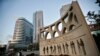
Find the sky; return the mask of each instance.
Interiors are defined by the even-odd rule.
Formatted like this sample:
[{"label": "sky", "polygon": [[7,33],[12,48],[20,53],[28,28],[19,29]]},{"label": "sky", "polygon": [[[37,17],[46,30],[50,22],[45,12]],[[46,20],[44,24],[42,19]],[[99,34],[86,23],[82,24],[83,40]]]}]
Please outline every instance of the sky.
[{"label": "sky", "polygon": [[[37,11],[41,10],[43,11],[43,15],[44,25],[45,26],[49,25],[56,21],[60,18],[60,9],[62,5],[69,4],[73,1],[71,0],[0,0],[0,43],[5,44],[10,40],[12,39],[14,31],[14,29],[16,21],[19,17],[23,17],[27,19],[28,21],[32,23],[33,19],[33,14]],[[84,15],[86,16],[86,15],[89,10],[94,11],[94,10],[96,11],[100,9],[100,7],[98,7],[98,5],[94,3],[96,0],[77,0],[81,8]]]}]

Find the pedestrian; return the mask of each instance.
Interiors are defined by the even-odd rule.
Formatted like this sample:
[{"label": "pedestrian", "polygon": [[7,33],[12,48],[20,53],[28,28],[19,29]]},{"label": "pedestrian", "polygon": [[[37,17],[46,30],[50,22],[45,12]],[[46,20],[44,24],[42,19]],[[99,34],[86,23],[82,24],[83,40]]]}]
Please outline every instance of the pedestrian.
[{"label": "pedestrian", "polygon": [[17,56],[22,56],[22,54],[23,53],[19,52],[18,51]]}]

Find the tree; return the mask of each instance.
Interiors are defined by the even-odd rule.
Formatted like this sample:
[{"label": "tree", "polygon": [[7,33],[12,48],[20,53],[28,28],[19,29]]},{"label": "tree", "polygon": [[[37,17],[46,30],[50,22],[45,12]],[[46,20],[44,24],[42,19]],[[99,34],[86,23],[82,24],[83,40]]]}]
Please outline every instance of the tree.
[{"label": "tree", "polygon": [[87,14],[88,19],[94,19],[96,22],[96,24],[100,25],[100,9],[97,14],[96,12],[95,14],[95,11],[89,11]]},{"label": "tree", "polygon": [[99,4],[100,7],[100,0],[96,0],[96,2],[94,3]]},{"label": "tree", "polygon": [[[98,13],[94,13],[97,11],[89,11],[87,14],[87,18],[90,19],[94,19],[95,20],[97,25],[100,25],[100,10],[98,10]],[[94,3],[99,4],[100,7],[100,0],[96,0],[96,2]],[[91,23],[91,22],[90,21],[90,23]]]},{"label": "tree", "polygon": [[32,51],[33,49],[33,45],[31,44],[27,47],[29,48],[27,49]]}]

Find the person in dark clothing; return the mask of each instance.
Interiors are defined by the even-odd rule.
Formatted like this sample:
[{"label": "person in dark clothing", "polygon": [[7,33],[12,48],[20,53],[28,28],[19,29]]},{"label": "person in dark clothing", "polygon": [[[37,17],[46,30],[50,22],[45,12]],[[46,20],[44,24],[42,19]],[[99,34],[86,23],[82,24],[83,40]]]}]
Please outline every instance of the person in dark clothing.
[{"label": "person in dark clothing", "polygon": [[20,56],[22,56],[22,54],[23,53],[19,52]]}]

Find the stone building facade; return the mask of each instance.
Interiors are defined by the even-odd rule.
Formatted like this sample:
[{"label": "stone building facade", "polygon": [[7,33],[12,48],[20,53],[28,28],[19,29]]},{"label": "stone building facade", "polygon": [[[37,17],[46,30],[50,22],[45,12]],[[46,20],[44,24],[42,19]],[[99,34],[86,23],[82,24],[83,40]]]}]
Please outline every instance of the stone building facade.
[{"label": "stone building facade", "polygon": [[85,19],[85,18],[81,10],[77,1],[72,1],[71,5],[68,10],[59,20],[52,24],[48,26],[44,27],[40,29],[39,38],[40,36],[39,41],[39,43],[40,47],[39,45],[40,51],[39,49],[40,55],[46,56],[44,55],[59,55],[74,56],[99,56],[99,52],[94,40],[91,34],[89,27],[86,22]]}]

